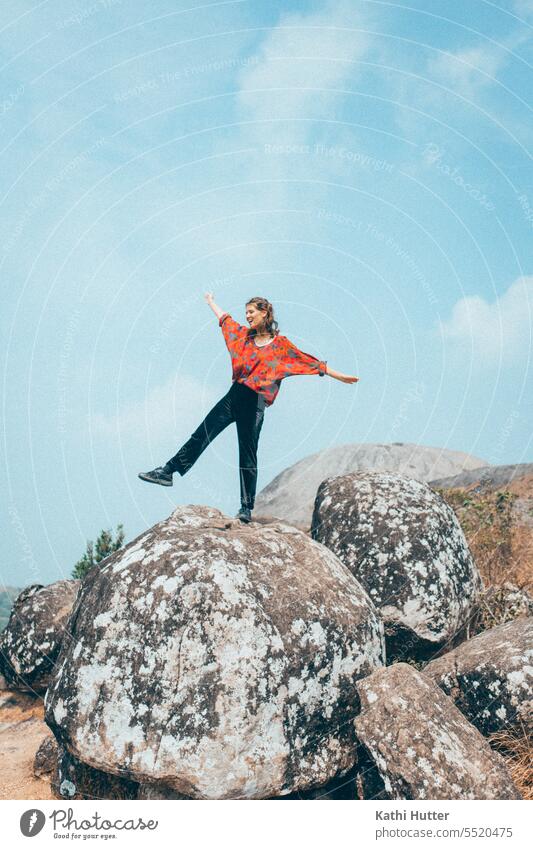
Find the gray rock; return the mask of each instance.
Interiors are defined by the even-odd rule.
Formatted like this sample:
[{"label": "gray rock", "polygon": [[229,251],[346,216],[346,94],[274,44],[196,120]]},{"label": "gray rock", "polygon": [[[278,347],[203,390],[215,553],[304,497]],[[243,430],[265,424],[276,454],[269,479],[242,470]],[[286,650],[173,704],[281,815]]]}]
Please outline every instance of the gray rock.
[{"label": "gray rock", "polygon": [[397,658],[427,659],[445,646],[460,638],[482,587],[482,581],[473,561],[463,532],[452,508],[426,484],[398,474],[374,472],[362,472],[328,479],[322,483],[317,493],[311,531],[312,537],[333,551],[365,588],[380,611],[385,624],[388,661]]},{"label": "gray rock", "polygon": [[191,505],[177,508],[172,515],[117,552],[86,576],[70,621],[72,637],[58,659],[58,673],[45,698],[46,722],[74,756],[95,768],[143,783],[161,783],[191,798],[265,798],[320,786],[353,767],[354,749],[355,681],[384,663],[383,626],[376,609],[361,586],[331,552],[295,528],[279,522],[273,525],[243,524],[211,508]]},{"label": "gray rock", "polygon": [[354,720],[360,745],[360,785],[364,798],[393,799],[521,799],[520,795],[509,774],[504,759],[492,749],[474,726],[470,724],[447,696],[428,678],[408,664],[399,663],[377,671],[357,684],[362,713]]},{"label": "gray rock", "polygon": [[132,800],[137,798],[139,788],[137,783],[120,776],[96,769],[82,762],[70,753],[63,745],[59,744],[57,748],[55,765],[51,777],[51,787],[53,792],[58,799],[73,800],[80,800],[121,799]]},{"label": "gray rock", "polygon": [[533,616],[500,625],[480,634],[425,666],[424,674],[431,678],[455,703],[468,720],[485,735],[505,729],[524,727],[533,733]]},{"label": "gray rock", "polygon": [[358,799],[356,781],[356,765],[345,774],[336,778],[324,785],[310,789],[305,791],[292,793],[288,795],[276,797],[270,797],[270,800],[282,801],[305,800],[325,801],[342,800],[354,800]]},{"label": "gray rock", "polygon": [[47,687],[64,637],[65,627],[71,612],[80,583],[78,580],[62,580],[46,586],[38,584],[27,586],[15,600],[7,626],[0,636],[0,669],[10,688],[37,693],[43,693]]},{"label": "gray rock", "polygon": [[190,798],[165,785],[151,784],[140,784],[138,790],[137,799],[148,800],[186,800]]},{"label": "gray rock", "polygon": [[533,475],[533,463],[524,463],[511,465],[487,465],[476,468],[462,471],[458,474],[432,479],[431,484],[440,488],[465,488],[477,483],[476,489],[481,492],[488,492],[497,490],[525,476]]},{"label": "gray rock", "polygon": [[461,452],[409,443],[394,442],[386,444],[347,444],[333,447],[306,457],[284,470],[258,493],[255,504],[254,517],[279,517],[307,530],[311,523],[315,496],[320,483],[327,478],[362,471],[387,471],[404,475],[414,479],[427,482],[433,479],[456,474],[462,471],[486,466],[486,461]]},{"label": "gray rock", "polygon": [[35,755],[33,767],[33,772],[36,777],[40,777],[47,774],[52,774],[56,768],[58,757],[58,749],[57,742],[54,736],[50,732],[42,741]]}]

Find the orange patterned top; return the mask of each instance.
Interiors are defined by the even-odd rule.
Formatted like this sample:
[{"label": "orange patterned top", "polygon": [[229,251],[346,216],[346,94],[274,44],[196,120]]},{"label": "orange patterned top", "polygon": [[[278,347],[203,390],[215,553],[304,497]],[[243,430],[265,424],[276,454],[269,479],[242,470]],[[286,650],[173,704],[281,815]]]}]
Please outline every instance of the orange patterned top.
[{"label": "orange patterned top", "polygon": [[288,338],[280,334],[274,337],[272,341],[262,346],[256,345],[253,336],[249,336],[249,328],[239,324],[226,312],[220,316],[219,322],[232,362],[232,381],[243,383],[255,391],[264,396],[266,406],[270,406],[274,401],[278,393],[281,380],[292,375],[305,374],[325,375],[327,361],[321,361],[315,357],[298,349]]}]

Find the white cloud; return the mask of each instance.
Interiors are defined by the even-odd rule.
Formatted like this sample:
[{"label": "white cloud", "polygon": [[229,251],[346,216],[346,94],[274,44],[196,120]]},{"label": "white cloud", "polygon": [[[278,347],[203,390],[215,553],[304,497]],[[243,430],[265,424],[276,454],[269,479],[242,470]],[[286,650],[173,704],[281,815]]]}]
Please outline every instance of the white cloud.
[{"label": "white cloud", "polygon": [[518,16],[525,17],[533,15],[533,0],[514,0],[512,6],[513,10]]},{"label": "white cloud", "polygon": [[204,383],[186,375],[179,373],[170,377],[165,383],[153,387],[144,399],[127,404],[112,415],[94,414],[90,417],[89,427],[92,437],[103,437],[107,440],[114,439],[126,445],[134,442],[148,445],[155,451],[160,446],[177,446],[187,439],[222,393],[216,393]]},{"label": "white cloud", "polygon": [[475,46],[452,53],[441,53],[429,61],[428,68],[430,73],[448,87],[470,100],[483,88],[493,83],[496,79],[499,72],[505,63],[505,55],[504,51],[485,46]]},{"label": "white cloud", "polygon": [[524,276],[519,278],[497,299],[493,303],[489,303],[479,296],[470,296],[463,298],[455,304],[450,321],[440,323],[439,328],[444,338],[462,346],[472,353],[474,361],[480,361],[483,357],[483,363],[515,362],[520,358],[525,360],[531,355],[532,333],[533,276]]},{"label": "white cloud", "polygon": [[[361,15],[350,2],[328,2],[322,11],[308,14],[285,13],[263,42],[254,63],[242,71],[239,77],[240,90],[239,103],[242,111],[248,120],[268,121],[272,118],[287,117],[288,125],[282,128],[276,121],[270,129],[265,124],[249,130],[250,135],[263,139],[267,131],[278,138],[283,135],[282,141],[303,141],[309,134],[309,124],[297,120],[305,118],[333,117],[333,103],[344,96],[328,89],[343,88],[346,81],[357,73],[356,62],[368,48],[369,37],[365,32],[356,32],[363,22]],[[327,91],[312,90],[314,86]]]}]

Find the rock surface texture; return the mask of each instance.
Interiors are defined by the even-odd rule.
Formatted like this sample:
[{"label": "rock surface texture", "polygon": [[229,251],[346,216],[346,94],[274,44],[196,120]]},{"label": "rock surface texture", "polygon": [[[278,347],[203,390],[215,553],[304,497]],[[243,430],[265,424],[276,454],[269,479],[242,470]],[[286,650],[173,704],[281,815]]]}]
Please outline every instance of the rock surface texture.
[{"label": "rock surface texture", "polygon": [[451,507],[426,484],[405,476],[383,472],[361,472],[325,480],[318,489],[311,531],[312,537],[333,551],[365,588],[380,611],[385,624],[388,661],[397,658],[429,659],[441,648],[460,638],[482,587],[481,578],[474,563],[461,527]]},{"label": "rock surface texture", "polygon": [[474,637],[438,659],[426,665],[423,673],[432,678],[444,692],[450,696],[464,715],[485,735],[508,728],[519,728],[523,726],[533,734],[533,617],[516,619],[512,622],[497,626]]},{"label": "rock surface texture", "polygon": [[287,520],[307,530],[310,526],[317,489],[324,479],[361,471],[386,471],[403,475],[426,482],[456,474],[462,471],[486,466],[485,460],[460,452],[408,443],[393,442],[386,444],[348,444],[337,446],[306,457],[280,473],[258,493],[255,504],[254,517],[277,517]]},{"label": "rock surface texture", "polygon": [[266,798],[319,787],[348,772],[355,762],[353,719],[358,710],[356,681],[384,664],[383,624],[368,595],[334,554],[294,527],[278,522],[272,525],[242,524],[210,507],[179,506],[172,515],[93,568],[86,574],[69,625],[72,635],[58,659],[58,673],[45,698],[46,721],[69,752],[91,767],[142,783],[157,783],[196,799]]},{"label": "rock surface texture", "polygon": [[477,730],[465,718],[452,702],[431,680],[407,664],[398,663],[376,672],[357,684],[361,702],[361,714],[354,720],[360,744],[360,764],[365,766],[360,775],[363,798],[392,799],[521,799],[520,794],[512,781],[503,758],[493,750]]},{"label": "rock surface texture", "polygon": [[80,583],[76,580],[62,580],[46,586],[37,584],[26,587],[15,600],[8,623],[0,637],[0,669],[10,687],[24,691],[43,693],[47,687],[64,637],[65,627],[71,612]]}]

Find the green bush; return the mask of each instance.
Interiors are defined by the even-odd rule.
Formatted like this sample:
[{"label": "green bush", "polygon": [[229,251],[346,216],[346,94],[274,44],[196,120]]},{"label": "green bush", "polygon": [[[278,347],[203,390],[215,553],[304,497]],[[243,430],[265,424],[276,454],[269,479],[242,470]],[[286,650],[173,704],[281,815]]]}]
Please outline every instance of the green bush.
[{"label": "green bush", "polygon": [[113,541],[111,530],[102,530],[94,546],[92,541],[87,541],[86,552],[75,565],[72,572],[72,578],[81,579],[92,566],[104,559],[117,550],[122,547],[124,539],[123,524],[118,524],[116,534],[116,539]]}]

